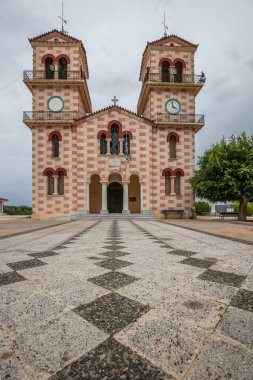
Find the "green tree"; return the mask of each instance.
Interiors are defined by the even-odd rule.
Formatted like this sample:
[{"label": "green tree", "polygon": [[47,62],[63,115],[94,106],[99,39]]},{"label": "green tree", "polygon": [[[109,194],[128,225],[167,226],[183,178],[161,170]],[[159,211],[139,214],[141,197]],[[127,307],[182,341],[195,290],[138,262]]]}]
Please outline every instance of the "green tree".
[{"label": "green tree", "polygon": [[227,140],[224,138],[219,142],[207,149],[202,157],[199,157],[199,169],[190,180],[190,182],[198,197],[207,199],[212,202],[223,201],[239,201],[239,210],[238,219],[242,221],[246,220],[247,209],[247,205],[250,199],[253,199],[253,135],[247,136],[244,131],[239,137],[232,136]]},{"label": "green tree", "polygon": [[201,215],[203,213],[209,213],[211,211],[211,207],[207,202],[201,201],[197,201],[199,202],[195,202],[195,206],[196,212],[197,215]]}]

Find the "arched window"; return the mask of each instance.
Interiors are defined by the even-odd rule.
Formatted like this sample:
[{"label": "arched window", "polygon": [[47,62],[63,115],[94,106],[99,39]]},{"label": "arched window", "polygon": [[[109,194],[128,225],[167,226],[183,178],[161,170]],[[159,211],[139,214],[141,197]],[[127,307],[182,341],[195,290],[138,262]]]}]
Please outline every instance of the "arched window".
[{"label": "arched window", "polygon": [[162,64],[162,69],[161,67],[162,73],[162,82],[169,82],[170,80],[170,65],[168,61],[163,61]]},{"label": "arched window", "polygon": [[168,195],[171,193],[171,176],[170,172],[167,171],[165,174],[165,194]]},{"label": "arched window", "polygon": [[59,136],[56,134],[55,133],[52,137],[52,156],[55,157],[59,157]]},{"label": "arched window", "polygon": [[58,67],[59,73],[59,79],[67,79],[67,62],[66,58],[63,57],[59,59],[59,69]]},{"label": "arched window", "polygon": [[52,171],[48,171],[47,174],[47,193],[48,195],[52,195],[54,192],[54,180]]},{"label": "arched window", "polygon": [[169,146],[169,150],[170,158],[176,158],[177,155],[176,148],[177,141],[175,136],[173,135],[171,136],[170,137]]},{"label": "arched window", "polygon": [[111,128],[111,136],[110,149],[110,153],[113,154],[119,154],[120,152],[119,135],[119,127],[115,124],[113,124]]},{"label": "arched window", "polygon": [[53,59],[50,57],[49,57],[45,59],[45,75],[46,79],[54,79],[55,65],[54,67]]},{"label": "arched window", "polygon": [[127,133],[124,134],[123,147],[123,153],[127,156],[131,155],[130,154],[130,135]]},{"label": "arched window", "polygon": [[175,78],[175,82],[180,83],[182,83],[182,78],[183,66],[181,62],[176,62],[175,67],[176,71]]},{"label": "arched window", "polygon": [[176,195],[180,195],[181,193],[181,174],[178,170],[175,174],[174,185],[174,191]]},{"label": "arched window", "polygon": [[64,173],[63,171],[59,171],[58,174],[58,195],[64,195]]},{"label": "arched window", "polygon": [[100,141],[100,154],[107,154],[107,143],[106,136],[105,134],[101,134]]}]

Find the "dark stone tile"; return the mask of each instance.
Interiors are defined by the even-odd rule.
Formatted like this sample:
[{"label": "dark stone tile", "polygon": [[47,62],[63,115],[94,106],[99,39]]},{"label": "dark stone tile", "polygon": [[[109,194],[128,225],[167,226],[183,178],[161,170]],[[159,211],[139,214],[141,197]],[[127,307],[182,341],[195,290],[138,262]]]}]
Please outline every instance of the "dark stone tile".
[{"label": "dark stone tile", "polygon": [[174,250],[167,253],[180,256],[190,257],[198,253],[196,252],[184,250]]},{"label": "dark stone tile", "polygon": [[235,295],[231,302],[230,306],[233,306],[237,308],[243,309],[248,311],[253,312],[253,292],[248,290],[240,289]]},{"label": "dark stone tile", "polygon": [[97,327],[109,334],[114,334],[133,322],[142,315],[149,311],[149,307],[143,305],[136,301],[131,300],[116,293],[112,293],[103,296],[88,304],[80,306],[73,310],[75,312],[82,317]]},{"label": "dark stone tile", "polygon": [[245,276],[242,276],[230,273],[218,271],[210,269],[207,270],[197,277],[201,278],[200,279],[218,283],[236,287],[238,287],[241,285],[245,278]]},{"label": "dark stone tile", "polygon": [[1,273],[0,276],[0,286],[6,285],[17,282],[26,280],[27,279],[18,273],[16,272],[8,272],[6,273]]},{"label": "dark stone tile", "polygon": [[107,250],[115,251],[123,248],[127,248],[126,247],[121,245],[114,244],[112,245],[104,246],[101,248],[109,249]]},{"label": "dark stone tile", "polygon": [[204,260],[196,258],[191,257],[186,259],[185,259],[181,261],[180,260],[180,264],[185,264],[197,267],[204,268],[208,268],[213,265],[214,265],[217,260],[216,261],[210,260]]},{"label": "dark stone tile", "polygon": [[75,380],[79,379],[92,380],[154,380],[169,380],[174,378],[152,365],[152,364],[112,338],[109,338],[94,349],[52,376],[50,380]]},{"label": "dark stone tile", "polygon": [[122,287],[130,284],[133,282],[138,280],[138,278],[131,276],[118,272],[110,272],[91,278],[87,280],[97,285],[103,287],[110,290],[118,289]]},{"label": "dark stone tile", "polygon": [[87,259],[94,260],[101,260],[101,257],[91,256],[90,256],[86,258],[89,258]]},{"label": "dark stone tile", "polygon": [[47,252],[40,252],[29,254],[27,255],[30,256],[37,258],[49,257],[52,256],[59,255],[59,253],[46,251]]},{"label": "dark stone tile", "polygon": [[113,270],[128,266],[129,265],[133,264],[130,262],[125,261],[116,259],[109,259],[96,263],[96,265],[109,269]]},{"label": "dark stone tile", "polygon": [[118,251],[110,251],[100,254],[102,256],[115,257],[119,257],[127,255],[129,255],[129,253]]},{"label": "dark stone tile", "polygon": [[8,263],[7,265],[14,270],[19,270],[31,268],[40,266],[45,265],[47,264],[37,259],[32,259],[30,260],[24,260],[24,261]]}]

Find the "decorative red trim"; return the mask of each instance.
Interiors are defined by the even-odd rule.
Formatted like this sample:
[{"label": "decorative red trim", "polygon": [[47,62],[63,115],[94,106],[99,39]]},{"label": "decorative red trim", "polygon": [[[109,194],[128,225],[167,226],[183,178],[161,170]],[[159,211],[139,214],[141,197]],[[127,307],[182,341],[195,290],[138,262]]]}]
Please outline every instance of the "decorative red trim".
[{"label": "decorative red trim", "polygon": [[57,168],[55,171],[55,172],[58,176],[59,172],[63,172],[66,177],[67,175],[67,171],[65,169],[60,167],[61,168]]},{"label": "decorative red trim", "polygon": [[123,136],[123,138],[126,134],[129,135],[130,140],[134,139],[133,138],[133,136],[131,132],[132,131],[126,130],[122,132]]},{"label": "decorative red trim", "polygon": [[159,66],[162,66],[162,63],[167,61],[171,67],[173,64],[173,62],[168,58],[162,58],[159,62]]},{"label": "decorative red trim", "polygon": [[184,60],[179,58],[178,58],[174,60],[173,65],[173,66],[177,65],[175,64],[179,62],[182,63],[183,68],[186,68],[186,65]]},{"label": "decorative red trim", "polygon": [[64,54],[61,54],[57,56],[55,60],[58,64],[59,60],[59,59],[64,58],[66,59],[68,64],[70,63],[70,59],[69,56],[68,56]]},{"label": "decorative red trim", "polygon": [[170,142],[170,139],[173,135],[176,139],[176,142],[179,142],[179,135],[178,134],[174,132],[170,132],[167,136],[167,142]]},{"label": "decorative red trim", "polygon": [[97,135],[97,139],[100,139],[102,137],[100,136],[104,134],[105,136],[106,134],[106,139],[108,136],[108,132],[104,130],[100,130],[102,131],[99,131]]},{"label": "decorative red trim", "polygon": [[52,58],[54,62],[55,60],[55,56],[51,54],[47,54],[43,56],[41,60],[42,63],[45,63],[45,60],[48,58]]},{"label": "decorative red trim", "polygon": [[174,174],[172,169],[168,168],[167,168],[162,171],[162,175],[165,176],[166,172],[169,172],[172,177]]},{"label": "decorative red trim", "polygon": [[49,134],[48,141],[52,141],[53,136],[56,135],[58,136],[60,142],[61,140],[62,142],[62,136],[60,132],[56,131],[53,131]]},{"label": "decorative red trim", "polygon": [[46,168],[43,172],[43,176],[47,176],[49,174],[47,173],[51,171],[53,176],[54,174],[55,176],[56,171],[54,169],[50,168]]},{"label": "decorative red trim", "polygon": [[122,124],[118,121],[116,120],[112,120],[108,125],[107,127],[108,131],[108,136],[111,137],[111,128],[113,124],[114,126],[114,124],[118,126],[119,128],[119,138],[123,138],[122,128]]},{"label": "decorative red trim", "polygon": [[184,177],[184,171],[182,169],[178,168],[174,170],[174,174],[175,176],[178,171],[182,177],[183,175]]}]

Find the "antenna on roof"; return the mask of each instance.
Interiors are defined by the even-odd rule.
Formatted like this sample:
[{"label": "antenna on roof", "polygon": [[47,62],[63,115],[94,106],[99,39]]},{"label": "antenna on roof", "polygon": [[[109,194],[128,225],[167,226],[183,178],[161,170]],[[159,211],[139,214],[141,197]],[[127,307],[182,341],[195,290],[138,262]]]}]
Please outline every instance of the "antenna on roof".
[{"label": "antenna on roof", "polygon": [[166,15],[164,11],[164,20],[162,24],[164,27],[164,37],[167,37],[167,32],[168,28],[166,24]]},{"label": "antenna on roof", "polygon": [[62,33],[67,33],[65,29],[64,31],[64,23],[67,24],[67,19],[66,21],[63,17],[63,0],[62,3],[62,16],[58,16],[59,20],[60,18],[62,22],[62,31],[61,29]]}]

